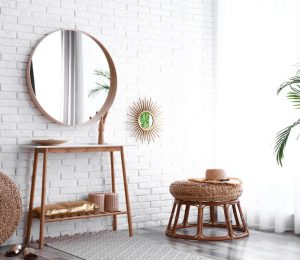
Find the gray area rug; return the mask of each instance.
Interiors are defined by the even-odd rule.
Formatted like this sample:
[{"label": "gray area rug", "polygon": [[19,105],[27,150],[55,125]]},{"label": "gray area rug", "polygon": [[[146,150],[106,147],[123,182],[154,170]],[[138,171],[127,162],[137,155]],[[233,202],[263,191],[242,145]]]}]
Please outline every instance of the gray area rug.
[{"label": "gray area rug", "polygon": [[210,259],[203,256],[193,254],[173,248],[167,245],[160,244],[153,240],[136,237],[129,237],[127,233],[108,231],[102,231],[97,233],[91,234],[76,235],[69,237],[64,237],[47,240],[47,244],[48,246],[80,258],[90,260],[166,260],[205,260]]}]

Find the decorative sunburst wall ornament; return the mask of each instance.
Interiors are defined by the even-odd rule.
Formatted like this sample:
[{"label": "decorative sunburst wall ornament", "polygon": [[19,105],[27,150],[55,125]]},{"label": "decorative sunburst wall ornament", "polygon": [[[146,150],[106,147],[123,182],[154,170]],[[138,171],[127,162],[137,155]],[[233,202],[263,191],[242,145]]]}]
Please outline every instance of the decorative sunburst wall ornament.
[{"label": "decorative sunburst wall ornament", "polygon": [[130,108],[129,115],[130,119],[130,123],[132,127],[132,135],[136,136],[137,140],[141,140],[142,142],[147,141],[147,142],[154,141],[157,136],[158,138],[161,131],[161,112],[155,101],[154,103],[151,99],[143,98],[145,99],[139,99],[138,102],[133,102],[133,104]]}]

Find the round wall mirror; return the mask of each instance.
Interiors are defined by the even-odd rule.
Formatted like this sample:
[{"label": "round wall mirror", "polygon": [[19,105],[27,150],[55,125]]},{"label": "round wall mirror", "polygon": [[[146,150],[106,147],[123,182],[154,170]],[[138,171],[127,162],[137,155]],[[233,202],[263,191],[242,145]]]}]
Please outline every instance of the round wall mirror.
[{"label": "round wall mirror", "polygon": [[117,86],[117,78],[114,64],[108,52],[100,42],[89,34],[80,31],[66,30],[61,30],[50,34],[43,38],[34,49],[29,60],[26,73],[28,89],[33,101],[39,110],[49,119],[60,124],[69,125],[80,125],[98,120],[106,114],[111,106],[115,97]]}]

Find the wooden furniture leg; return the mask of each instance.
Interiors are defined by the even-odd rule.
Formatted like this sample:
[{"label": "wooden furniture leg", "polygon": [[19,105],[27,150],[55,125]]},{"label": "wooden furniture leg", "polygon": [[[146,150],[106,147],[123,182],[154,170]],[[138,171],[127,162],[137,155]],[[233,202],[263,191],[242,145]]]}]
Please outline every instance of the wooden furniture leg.
[{"label": "wooden furniture leg", "polygon": [[236,227],[240,228],[238,227],[240,227],[239,219],[237,214],[236,205],[234,204],[233,203],[232,207],[235,220]]},{"label": "wooden furniture leg", "polygon": [[203,225],[203,208],[202,204],[199,204],[198,209],[198,213],[197,228],[197,232],[196,236],[199,238],[200,238],[204,235],[202,235]]},{"label": "wooden furniture leg", "polygon": [[174,235],[176,232],[176,228],[178,223],[180,212],[180,210],[182,205],[180,202],[177,206],[177,208],[174,224],[173,229],[172,231]]},{"label": "wooden furniture leg", "polygon": [[133,231],[132,224],[131,213],[129,197],[128,190],[127,179],[126,172],[125,159],[124,154],[124,150],[122,146],[121,149],[121,158],[122,168],[123,176],[123,180],[125,195],[126,204],[127,214],[128,221],[129,235],[132,236],[133,236]]},{"label": "wooden furniture leg", "polygon": [[217,208],[215,206],[211,206],[209,207],[210,209],[210,221],[212,225],[216,225],[217,223]]},{"label": "wooden furniture leg", "polygon": [[243,223],[243,227],[244,231],[248,233],[249,232],[247,226],[246,222],[244,218],[240,204],[239,200],[237,203],[238,208],[242,223]]},{"label": "wooden furniture leg", "polygon": [[[116,192],[115,187],[115,179],[114,162],[114,158],[113,151],[111,151],[110,154],[111,171],[112,188],[112,192],[114,193]],[[117,216],[115,215],[114,214],[112,223],[113,231],[115,231],[117,230]]]},{"label": "wooden furniture leg", "polygon": [[47,183],[46,179],[47,167],[47,159],[48,153],[47,148],[44,152],[43,157],[43,166],[42,183],[42,187],[41,202],[41,206],[40,225],[40,229],[39,244],[39,248],[42,249],[44,244],[44,229],[45,215],[45,211],[46,193],[46,187]]},{"label": "wooden furniture leg", "polygon": [[185,212],[183,221],[183,225],[185,228],[188,222],[189,213],[190,209],[190,205],[188,203],[185,208]]},{"label": "wooden furniture leg", "polygon": [[223,206],[225,218],[227,228],[228,232],[228,235],[231,239],[233,236],[233,231],[231,222],[229,217],[228,206],[229,205],[225,204]]},{"label": "wooden furniture leg", "polygon": [[28,244],[30,241],[31,232],[32,222],[33,213],[32,213],[34,201],[35,186],[36,182],[36,178],[38,159],[38,153],[36,149],[34,152],[34,157],[33,168],[31,184],[30,200],[29,207],[27,223],[27,230],[25,240],[25,244]]},{"label": "wooden furniture leg", "polygon": [[[239,206],[238,200],[225,202],[204,202],[192,203],[189,201],[176,200],[175,198],[169,221],[165,234],[171,237],[175,238],[179,238],[191,240],[210,241],[222,241],[227,240],[240,239],[249,236],[249,232],[242,214],[240,204]],[[178,221],[180,214],[180,210],[183,205],[186,205],[185,210],[185,214],[184,219],[188,215],[187,213],[190,208],[186,206],[198,206],[198,214],[196,223],[188,223],[184,220],[182,224],[178,225]],[[217,210],[217,207],[222,207],[224,211],[225,223],[220,223],[215,219],[211,218],[211,222],[203,223],[203,213],[205,207],[210,207],[211,211],[211,216],[212,218],[212,212]],[[203,232],[203,227],[205,226],[213,228],[227,228],[227,234],[220,236],[206,236]],[[236,215],[238,213],[236,207],[238,207],[241,219],[243,223],[243,228],[238,220],[239,226],[233,225],[229,213],[229,207],[236,205],[235,207]],[[191,228],[196,228],[198,232],[194,235],[189,235],[177,233],[176,234],[177,230],[184,230]],[[175,218],[173,225],[172,224],[175,211],[176,211]],[[236,230],[243,232],[235,233]]]},{"label": "wooden furniture leg", "polygon": [[172,223],[175,210],[177,204],[175,203],[177,202],[174,202],[171,213],[167,228],[167,230],[170,230]]}]

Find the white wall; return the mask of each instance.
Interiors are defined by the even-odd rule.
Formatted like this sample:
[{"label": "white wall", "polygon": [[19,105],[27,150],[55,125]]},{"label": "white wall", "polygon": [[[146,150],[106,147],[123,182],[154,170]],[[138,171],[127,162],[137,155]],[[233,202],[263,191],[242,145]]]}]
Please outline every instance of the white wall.
[{"label": "white wall", "polygon": [[[106,141],[125,144],[135,144],[126,149],[129,186],[134,228],[138,228],[166,224],[173,200],[169,194],[168,186],[174,179],[184,179],[190,176],[200,176],[213,162],[214,145],[212,137],[213,127],[213,25],[212,0],[163,0],[159,1],[133,0],[120,1],[52,0],[47,1],[29,0],[12,1],[2,0],[0,4],[0,112],[1,120],[0,129],[1,161],[0,166],[3,172],[11,177],[17,184],[22,195],[24,215],[16,232],[7,243],[21,241],[24,234],[25,218],[29,200],[30,178],[32,170],[32,152],[19,146],[30,142],[32,138],[48,137],[69,139],[71,143],[97,142],[97,125],[78,127],[63,127],[48,121],[34,106],[29,97],[25,81],[25,66],[33,47],[47,34],[59,29],[77,29],[85,31],[95,36],[107,47],[115,63],[118,75],[118,90],[116,98],[107,120],[106,131]],[[106,190],[110,188],[108,156],[95,154],[53,154],[49,156],[48,192],[47,203],[84,198],[88,192]],[[127,121],[128,107],[139,97],[150,97],[161,105],[164,119],[163,132],[161,136],[155,143],[147,144],[137,143],[130,133]],[[83,220],[46,224],[46,236],[53,236],[98,230],[109,227],[110,219]],[[123,194],[120,170],[117,174],[118,191]],[[34,222],[33,229],[34,240],[38,238],[38,223]],[[119,228],[126,228],[126,217],[119,220]],[[39,195],[34,203],[39,204]],[[119,159],[117,169],[120,169]],[[125,202],[122,194],[121,201]]]}]

